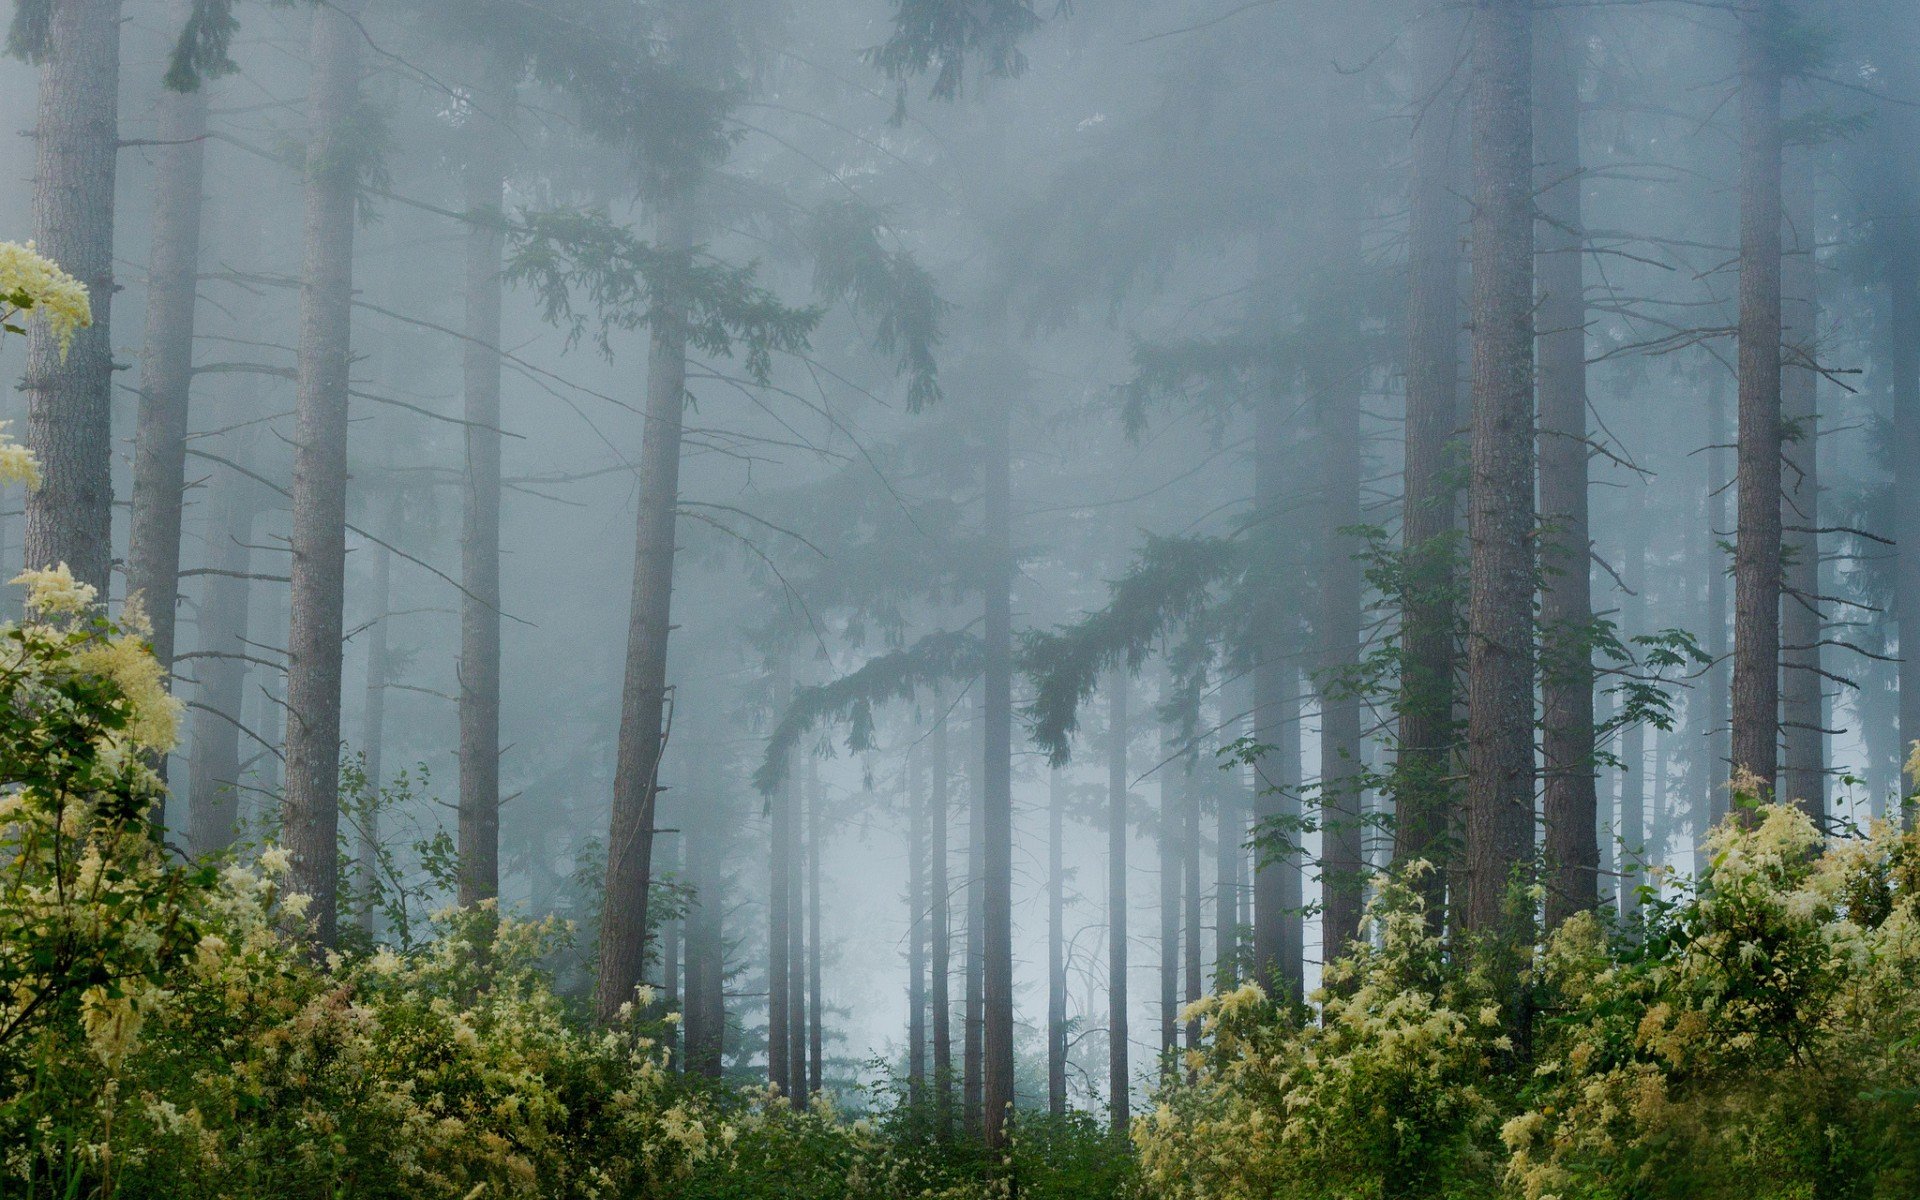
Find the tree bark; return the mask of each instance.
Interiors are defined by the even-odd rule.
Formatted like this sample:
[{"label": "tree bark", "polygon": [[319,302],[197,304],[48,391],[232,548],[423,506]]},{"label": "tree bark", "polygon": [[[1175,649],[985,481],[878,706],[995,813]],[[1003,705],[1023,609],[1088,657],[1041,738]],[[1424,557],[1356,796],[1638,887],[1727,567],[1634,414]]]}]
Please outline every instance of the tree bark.
[{"label": "tree bark", "polygon": [[1740,177],[1739,391],[1737,448],[1738,514],[1735,560],[1735,631],[1732,691],[1732,765],[1735,779],[1750,782],[1766,800],[1773,796],[1777,775],[1781,581],[1782,188],[1781,67],[1776,46],[1781,14],[1778,0],[1762,0],[1741,15],[1740,84],[1741,122]]},{"label": "tree bark", "polygon": [[808,1074],[811,1094],[820,1094],[824,1085],[824,1028],[821,925],[822,912],[821,843],[823,824],[821,815],[822,790],[816,778],[810,789],[807,841],[807,900]]},{"label": "tree bark", "polygon": [[[1643,907],[1639,890],[1646,880],[1647,843],[1646,820],[1646,724],[1635,720],[1620,732],[1621,771],[1618,816],[1620,908],[1623,919],[1630,923],[1638,919]],[[1624,525],[1626,548],[1621,570],[1627,595],[1622,600],[1621,622],[1624,637],[1643,633],[1647,624],[1645,539],[1649,530],[1646,515],[1646,484],[1640,479],[1630,479]]]},{"label": "tree bark", "polygon": [[[391,552],[384,546],[375,547],[371,588],[372,606],[367,633],[367,670],[363,717],[362,750],[366,787],[372,804],[361,816],[357,851],[362,888],[377,870],[380,844],[379,799],[384,779],[383,760],[386,694],[392,677],[389,650],[391,603]],[[370,937],[375,931],[376,914],[369,894],[363,898],[356,915],[361,930]],[[385,527],[390,536],[400,525],[397,514],[400,505],[396,498],[392,506],[397,515]]]},{"label": "tree bark", "polygon": [[966,757],[970,808],[966,887],[967,908],[962,1081],[963,1123],[966,1133],[977,1138],[983,1130],[984,1006],[984,819],[985,805],[983,780],[984,702],[976,691],[973,702]]},{"label": "tree bark", "polygon": [[1536,25],[1536,153],[1540,219],[1537,225],[1539,488],[1541,536],[1541,678],[1546,880],[1545,918],[1549,930],[1598,903],[1598,843],[1590,559],[1586,341],[1585,337],[1583,178],[1579,81],[1581,39],[1575,15],[1564,11],[1546,16]]},{"label": "tree bark", "polygon": [[294,463],[286,766],[282,835],[293,862],[292,889],[310,896],[314,939],[322,948],[334,945],[338,912],[338,812],[352,273],[359,162],[365,148],[356,145],[361,35],[354,22],[362,7],[360,0],[346,0],[315,10],[312,24]]},{"label": "tree bark", "polygon": [[[1189,770],[1181,807],[1182,903],[1183,922],[1182,941],[1184,976],[1184,1004],[1193,1004],[1205,993],[1202,938],[1200,817],[1201,791]],[[1196,1019],[1185,1024],[1184,1043],[1188,1048],[1197,1047],[1200,1037],[1200,1022]],[[1183,761],[1179,769],[1187,770]]]},{"label": "tree bark", "polygon": [[1532,0],[1475,0],[1472,103],[1475,212],[1473,222],[1473,435],[1469,515],[1470,569],[1468,721],[1467,928],[1486,934],[1500,930],[1515,875],[1532,854],[1534,840],[1533,629],[1534,562],[1533,275]]},{"label": "tree bark", "polygon": [[1180,754],[1170,728],[1163,725],[1159,774],[1160,801],[1155,840],[1159,878],[1159,1056],[1162,1086],[1170,1085],[1175,1079],[1179,1029],[1177,1019],[1180,1006],[1180,913],[1183,858],[1180,852],[1182,777],[1174,761]]},{"label": "tree bark", "polygon": [[[645,959],[659,767],[667,734],[667,655],[671,616],[688,334],[684,303],[670,296],[657,303],[651,331],[644,436],[641,454],[634,576],[608,851],[596,1007],[602,1022],[612,1020],[640,982]],[[657,228],[658,250],[684,266],[691,258],[692,237],[687,197],[682,195],[662,205]]]},{"label": "tree bark", "polygon": [[[1728,622],[1728,566],[1724,543],[1731,533],[1728,492],[1732,484],[1726,446],[1733,439],[1728,427],[1724,377],[1716,372],[1707,379],[1706,521],[1704,559],[1706,564],[1705,609],[1703,628],[1705,650],[1712,661],[1699,692],[1705,709],[1696,731],[1702,742],[1705,765],[1696,802],[1701,804],[1707,828],[1727,817],[1730,796],[1727,784],[1730,755],[1730,676]],[[1703,873],[1707,863],[1705,847],[1707,829],[1696,830],[1696,874]]]},{"label": "tree bark", "polygon": [[1063,864],[1063,828],[1066,788],[1064,772],[1056,768],[1049,773],[1047,898],[1048,904],[1048,1111],[1055,1116],[1065,1115],[1067,1104],[1067,988],[1065,952]]},{"label": "tree bark", "polygon": [[1783,339],[1788,360],[1783,366],[1782,415],[1790,435],[1784,444],[1782,515],[1785,556],[1781,635],[1783,643],[1781,686],[1784,755],[1781,779],[1782,798],[1799,805],[1821,831],[1828,830],[1825,737],[1826,718],[1820,642],[1824,635],[1820,600],[1821,504],[1818,459],[1818,328],[1819,306],[1816,249],[1816,201],[1810,156],[1803,152],[1795,156],[1786,192],[1787,230],[1792,240],[1783,268]]},{"label": "tree bark", "polygon": [[790,848],[788,948],[789,970],[789,1077],[793,1083],[791,1102],[796,1111],[804,1110],[810,1096],[808,1001],[808,967],[805,895],[806,883],[806,841],[807,813],[816,789],[815,762],[809,757],[803,776],[793,792],[794,806],[789,824]]},{"label": "tree bark", "polygon": [[190,847],[197,857],[229,850],[238,834],[241,728],[247,668],[250,597],[250,553],[258,494],[252,481],[231,473],[215,488],[219,503],[211,527],[211,567],[218,573],[207,576],[199,605],[197,626],[200,650],[211,656],[198,660],[188,775]]},{"label": "tree bark", "polygon": [[926,877],[928,803],[921,784],[918,746],[908,748],[906,773],[909,813],[908,856],[908,903],[910,923],[908,945],[908,966],[909,970],[908,1069],[909,1101],[916,1107],[923,1102],[927,1070],[927,1024],[926,951],[929,908]]},{"label": "tree bark", "polygon": [[462,491],[462,560],[461,643],[459,667],[459,813],[460,903],[468,906],[499,895],[501,621],[500,548],[501,494],[501,374],[503,194],[507,172],[507,126],[514,103],[511,71],[489,53],[479,67],[478,110],[471,114],[463,186],[467,224],[464,235],[465,319],[462,365],[465,462]]},{"label": "tree bark", "polygon": [[39,251],[88,287],[93,327],[77,332],[65,356],[43,321],[29,325],[27,369],[21,387],[27,394],[27,444],[39,462],[44,483],[26,496],[25,563],[34,569],[65,562],[77,580],[95,587],[102,602],[109,596],[111,555],[111,401],[113,364],[110,332],[119,100],[121,0],[54,0],[41,59],[34,150],[33,238]]},{"label": "tree bark", "polygon": [[1461,225],[1452,81],[1459,49],[1459,22],[1443,12],[1426,12],[1415,29],[1416,93],[1424,107],[1413,128],[1413,169],[1407,221],[1407,403],[1402,541],[1405,558],[1405,590],[1400,617],[1400,757],[1395,771],[1394,865],[1426,859],[1434,868],[1423,881],[1428,920],[1437,930],[1445,915],[1449,817],[1455,807],[1453,701],[1455,554],[1453,550],[1459,447],[1459,244]]},{"label": "tree bark", "polygon": [[1128,746],[1131,735],[1128,710],[1128,679],[1122,670],[1114,670],[1108,678],[1109,721],[1108,728],[1108,878],[1107,897],[1108,937],[1108,1014],[1110,1123],[1114,1131],[1122,1134],[1129,1126],[1131,1079],[1129,1062],[1128,937]]},{"label": "tree bark", "polygon": [[[1271,603],[1261,613],[1260,644],[1254,668],[1256,744],[1265,749],[1256,766],[1256,814],[1262,842],[1255,857],[1254,979],[1279,1001],[1299,1002],[1303,997],[1303,945],[1298,784],[1300,780],[1299,705],[1285,616]],[[1277,385],[1260,399],[1255,415],[1255,452],[1252,520],[1270,554],[1281,538],[1287,418],[1283,394]],[[1275,853],[1271,843],[1277,834],[1288,844],[1285,853]],[[1270,582],[1277,587],[1279,563],[1270,563]]]},{"label": "tree bark", "polygon": [[[1246,834],[1244,827],[1244,770],[1236,765],[1228,772],[1220,791],[1216,815],[1214,987],[1225,992],[1237,982],[1240,945],[1240,871]],[[1244,698],[1244,693],[1235,692],[1236,698]]]},{"label": "tree bark", "polygon": [[985,535],[991,562],[985,586],[984,755],[984,1001],[983,1090],[985,1143],[990,1149],[1003,1146],[1015,1098],[1012,947],[1012,814],[1011,789],[1012,711],[1011,688],[1012,668],[1011,597],[1014,564],[1011,537],[1011,395],[992,397],[985,450]]},{"label": "tree bark", "polygon": [[[143,595],[152,625],[152,651],[165,672],[171,672],[175,653],[185,469],[201,232],[207,103],[204,88],[184,93],[163,89],[155,103],[157,130],[151,245],[135,449],[128,582],[129,592]],[[169,5],[171,25],[182,24],[191,7],[181,0]]]},{"label": "tree bark", "polygon": [[[790,762],[777,791],[768,800],[770,816],[768,918],[768,1057],[769,1083],[778,1093],[791,1096],[796,1089],[791,1075],[790,1014],[792,960],[790,956],[791,895],[791,833],[795,788]],[[792,690],[789,666],[783,656],[776,669],[775,693],[777,704],[784,706]]]},{"label": "tree bark", "polygon": [[934,702],[940,715],[929,739],[931,824],[929,854],[930,921],[931,937],[930,993],[933,1079],[936,1085],[937,1127],[942,1137],[951,1135],[953,1077],[950,982],[951,972],[951,903],[948,864],[949,824],[950,818],[948,720],[943,699],[936,694]]}]

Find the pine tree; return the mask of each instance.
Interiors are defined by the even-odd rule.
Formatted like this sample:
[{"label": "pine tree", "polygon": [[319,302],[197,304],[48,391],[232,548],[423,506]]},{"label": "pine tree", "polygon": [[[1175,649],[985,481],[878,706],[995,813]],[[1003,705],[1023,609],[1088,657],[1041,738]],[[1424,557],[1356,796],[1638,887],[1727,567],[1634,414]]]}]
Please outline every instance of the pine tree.
[{"label": "pine tree", "polygon": [[1468,697],[1467,885],[1465,926],[1494,933],[1502,923],[1515,873],[1531,857],[1534,824],[1533,617],[1534,572],[1533,269],[1532,5],[1529,0],[1475,0],[1472,61],[1473,221],[1472,274],[1473,388],[1472,469],[1469,502],[1470,571]]}]

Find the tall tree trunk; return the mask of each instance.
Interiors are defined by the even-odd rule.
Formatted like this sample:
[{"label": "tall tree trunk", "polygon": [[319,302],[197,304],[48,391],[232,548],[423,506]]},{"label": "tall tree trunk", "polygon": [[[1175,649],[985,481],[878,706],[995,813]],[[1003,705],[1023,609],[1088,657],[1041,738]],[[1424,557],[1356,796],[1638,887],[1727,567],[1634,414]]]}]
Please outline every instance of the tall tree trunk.
[{"label": "tall tree trunk", "polygon": [[[1182,883],[1184,1002],[1191,1005],[1205,994],[1201,907],[1202,883],[1200,876],[1200,821],[1201,789],[1188,770],[1181,808],[1180,846],[1182,858]],[[1187,1023],[1184,1031],[1186,1047],[1197,1047],[1200,1036],[1200,1022],[1196,1019]],[[1184,761],[1179,768],[1187,772]]]},{"label": "tall tree trunk", "polygon": [[1738,460],[1738,522],[1735,559],[1735,632],[1732,692],[1732,765],[1735,778],[1749,780],[1771,799],[1777,772],[1781,582],[1782,184],[1781,69],[1776,42],[1782,25],[1779,0],[1760,0],[1741,14],[1740,85],[1741,112]]},{"label": "tall tree trunk", "polygon": [[33,234],[37,249],[89,288],[94,325],[77,333],[67,354],[42,321],[30,325],[27,370],[21,387],[27,394],[27,443],[40,464],[45,482],[26,497],[25,563],[32,568],[66,562],[77,579],[95,587],[102,601],[108,597],[111,554],[111,432],[112,352],[110,336],[119,91],[121,0],[55,0],[50,7],[40,70],[34,154]]},{"label": "tall tree trunk", "polygon": [[211,569],[199,604],[197,628],[201,657],[194,672],[197,682],[192,720],[188,786],[190,805],[190,845],[194,854],[201,857],[231,848],[238,832],[241,727],[247,671],[250,595],[250,549],[257,506],[254,482],[236,474],[225,476],[214,492],[219,500],[211,527]]},{"label": "tall tree trunk", "polygon": [[964,1128],[969,1135],[980,1136],[983,1126],[984,1004],[984,811],[983,765],[984,703],[977,691],[973,699],[966,758],[970,804],[966,894],[967,905],[962,1087]]},{"label": "tall tree trunk", "polygon": [[704,820],[695,819],[691,811],[682,831],[689,893],[685,923],[685,958],[684,1009],[685,1069],[693,1075],[711,1076],[716,1044],[708,992],[712,962],[719,949],[710,936],[711,911],[719,900],[711,863],[713,835]]},{"label": "tall tree trunk", "polygon": [[[1255,743],[1265,749],[1256,767],[1257,848],[1254,887],[1254,979],[1279,1000],[1297,1002],[1303,998],[1303,945],[1298,783],[1300,778],[1298,701],[1287,633],[1287,620],[1278,603],[1269,603],[1261,614],[1259,657],[1254,666]],[[1252,522],[1269,554],[1276,557],[1282,539],[1288,414],[1283,392],[1276,384],[1256,407]],[[1269,581],[1277,589],[1281,564],[1268,563]]]},{"label": "tall tree trunk", "polygon": [[281,835],[293,859],[293,889],[310,896],[315,939],[321,947],[334,945],[338,911],[338,809],[352,274],[361,131],[358,110],[361,32],[355,25],[363,0],[347,0],[314,10],[311,33],[307,155],[292,507],[291,611],[288,647],[286,782]]},{"label": "tall tree trunk", "polygon": [[[1890,310],[1886,344],[1893,416],[1891,461],[1902,464],[1920,462],[1920,228],[1909,208],[1920,200],[1920,187],[1912,184],[1913,171],[1901,170],[1881,218],[1881,256],[1886,266]],[[1901,650],[1898,680],[1899,791],[1902,799],[1920,792],[1920,772],[1908,772],[1906,749],[1920,741],[1920,654],[1913,651],[1920,642],[1920,489],[1896,485],[1893,489],[1895,510],[1893,534],[1897,548],[1894,566],[1894,592]],[[1895,135],[1884,152],[1889,161],[1901,162],[1910,143]],[[1901,122],[1904,129],[1920,128],[1911,118]]]},{"label": "tall tree trunk", "polygon": [[[608,849],[596,1006],[601,1021],[611,1021],[641,980],[645,958],[659,766],[667,734],[667,654],[670,629],[688,336],[685,306],[671,298],[657,305],[651,328],[644,434],[640,465],[634,577]],[[661,206],[657,232],[658,249],[684,269],[691,260],[690,197],[680,194]]]},{"label": "tall tree trunk", "polygon": [[1159,878],[1159,1055],[1162,1086],[1174,1081],[1179,1030],[1177,1019],[1180,1006],[1180,907],[1183,858],[1179,845],[1182,776],[1174,760],[1180,755],[1171,728],[1163,726],[1159,774],[1160,805],[1155,831]]},{"label": "tall tree trunk", "polygon": [[[367,631],[367,666],[361,742],[366,790],[370,803],[359,819],[357,854],[361,887],[365,889],[377,870],[381,842],[379,800],[384,781],[383,756],[385,725],[385,701],[392,674],[389,640],[392,608],[391,553],[384,545],[374,549],[371,614]],[[362,931],[370,937],[375,931],[376,914],[370,889],[362,896],[355,916]],[[399,529],[399,500],[393,502],[396,518],[388,522],[383,532],[390,535]]]},{"label": "tall tree trunk", "polygon": [[1534,562],[1533,271],[1532,5],[1531,0],[1476,0],[1473,59],[1473,426],[1469,529],[1470,575],[1468,721],[1467,928],[1485,933],[1499,929],[1515,872],[1531,857],[1534,842],[1533,629]]},{"label": "tall tree trunk", "polygon": [[[179,588],[181,529],[201,232],[207,100],[203,89],[183,93],[164,88],[155,105],[157,140],[150,258],[135,451],[128,579],[129,592],[142,594],[152,623],[152,650],[164,670],[172,671]],[[181,24],[191,10],[184,0],[169,5],[170,24]]]},{"label": "tall tree trunk", "polygon": [[1359,931],[1365,893],[1363,773],[1360,698],[1351,676],[1358,663],[1362,594],[1361,572],[1352,535],[1340,531],[1359,525],[1360,437],[1358,424],[1361,374],[1351,361],[1335,364],[1321,383],[1319,409],[1321,470],[1319,608],[1315,624],[1319,642],[1316,679],[1320,711],[1323,960],[1342,956]]},{"label": "tall tree trunk", "polygon": [[1451,781],[1458,739],[1455,705],[1459,477],[1465,450],[1462,440],[1460,287],[1463,271],[1461,244],[1467,213],[1461,198],[1462,144],[1457,114],[1461,97],[1459,57],[1464,22],[1449,4],[1439,3],[1423,14],[1415,30],[1416,95],[1424,106],[1414,125],[1411,150],[1404,445],[1403,550],[1407,560],[1407,593],[1403,597],[1399,753],[1396,775],[1395,864],[1426,858],[1435,868],[1425,883],[1430,918],[1438,926],[1444,909],[1447,839],[1458,810],[1457,789]]},{"label": "tall tree trunk", "polygon": [[[779,1093],[791,1096],[797,1088],[791,1075],[790,1012],[792,962],[790,954],[792,847],[791,829],[796,788],[791,766],[782,773],[782,783],[768,802],[770,815],[768,917],[768,1058],[769,1084]],[[783,656],[777,668],[775,691],[777,703],[783,705],[792,691],[788,665]]]},{"label": "tall tree trunk", "polygon": [[[1628,923],[1638,919],[1642,906],[1639,888],[1645,883],[1647,855],[1646,808],[1646,723],[1634,720],[1621,731],[1621,770],[1618,815],[1620,913]],[[1628,496],[1623,534],[1627,547],[1622,566],[1623,581],[1627,594],[1622,601],[1621,622],[1623,636],[1630,637],[1645,633],[1647,623],[1645,542],[1647,537],[1646,483],[1638,478],[1627,481]]]},{"label": "tall tree trunk", "polygon": [[1783,339],[1789,360],[1783,367],[1782,415],[1791,438],[1786,442],[1782,518],[1785,561],[1782,609],[1782,719],[1785,751],[1781,778],[1782,798],[1799,805],[1820,830],[1828,829],[1821,641],[1824,636],[1820,597],[1820,483],[1818,465],[1818,289],[1816,247],[1816,201],[1811,157],[1803,151],[1794,157],[1785,207],[1792,243],[1783,268]]},{"label": "tall tree trunk", "polygon": [[822,912],[821,841],[823,826],[822,815],[822,789],[816,779],[810,790],[807,842],[807,902],[808,1070],[811,1093],[821,1093],[824,1083],[824,1028],[821,925]]},{"label": "tall tree trunk", "polygon": [[1574,13],[1547,14],[1536,26],[1536,153],[1540,216],[1537,247],[1539,419],[1539,496],[1541,525],[1541,671],[1547,924],[1550,929],[1597,904],[1599,862],[1591,636],[1591,599],[1584,270],[1583,178],[1579,84],[1581,38]]},{"label": "tall tree trunk", "polygon": [[933,702],[940,715],[929,739],[931,824],[929,854],[930,923],[931,935],[930,993],[933,1078],[935,1082],[938,1130],[943,1137],[951,1134],[953,1075],[950,981],[951,975],[951,901],[948,862],[950,808],[950,764],[947,709],[937,693]]},{"label": "tall tree trunk", "polygon": [[[1717,372],[1709,375],[1706,386],[1708,451],[1705,456],[1707,508],[1704,556],[1707,572],[1703,626],[1706,652],[1712,660],[1699,693],[1705,707],[1698,734],[1702,738],[1707,770],[1702,771],[1701,790],[1696,802],[1701,803],[1706,826],[1711,827],[1726,817],[1731,799],[1727,784],[1730,755],[1730,677],[1728,621],[1728,562],[1724,546],[1731,533],[1729,494],[1732,483],[1726,446],[1731,442],[1723,377]],[[1704,873],[1706,829],[1697,830],[1696,873]]]},{"label": "tall tree trunk", "polygon": [[1131,734],[1128,710],[1128,679],[1122,670],[1114,670],[1108,678],[1108,875],[1107,898],[1108,938],[1108,1016],[1110,1123],[1115,1132],[1124,1132],[1129,1126],[1131,1079],[1129,1060],[1128,939],[1127,905],[1128,899],[1128,746]]},{"label": "tall tree trunk", "polygon": [[469,905],[497,897],[499,889],[500,630],[501,412],[501,280],[507,125],[514,103],[512,73],[495,56],[485,53],[479,66],[478,111],[469,116],[469,141],[463,179],[465,214],[465,319],[462,367],[465,458],[462,493],[462,560],[461,643],[459,667],[459,812],[460,904]]},{"label": "tall tree trunk", "polygon": [[991,563],[985,589],[984,756],[984,984],[983,1104],[985,1144],[992,1149],[1003,1146],[1014,1100],[1014,1050],[1012,942],[1012,817],[1011,784],[1012,716],[1011,684],[1012,672],[1011,595],[1014,568],[1010,512],[1012,395],[1003,393],[992,398],[988,422],[985,469],[985,532]]},{"label": "tall tree trunk", "polygon": [[1054,1116],[1064,1115],[1067,1104],[1067,984],[1065,955],[1063,857],[1063,825],[1067,791],[1064,772],[1056,768],[1049,773],[1047,894],[1048,908],[1048,1108]]},{"label": "tall tree trunk", "polygon": [[[1244,770],[1236,765],[1228,773],[1219,793],[1216,817],[1215,868],[1215,952],[1214,979],[1217,990],[1226,991],[1236,983],[1240,948],[1240,893],[1239,878],[1245,840],[1244,817]],[[1250,711],[1250,705],[1241,699],[1243,711]],[[1235,693],[1237,699],[1244,697],[1244,693]]]},{"label": "tall tree trunk", "polygon": [[806,891],[806,842],[807,814],[817,790],[816,762],[809,757],[803,777],[794,791],[794,807],[789,827],[792,844],[790,851],[788,948],[789,970],[789,1076],[793,1083],[791,1101],[795,1110],[804,1110],[810,1095],[808,1001],[808,969],[805,895]]},{"label": "tall tree trunk", "polygon": [[916,1108],[923,1100],[927,1070],[927,1021],[926,954],[929,904],[926,877],[928,802],[922,787],[918,746],[908,750],[906,772],[909,811],[908,862],[909,867],[908,900],[910,922],[908,958],[909,974],[908,1067],[909,1099]]}]

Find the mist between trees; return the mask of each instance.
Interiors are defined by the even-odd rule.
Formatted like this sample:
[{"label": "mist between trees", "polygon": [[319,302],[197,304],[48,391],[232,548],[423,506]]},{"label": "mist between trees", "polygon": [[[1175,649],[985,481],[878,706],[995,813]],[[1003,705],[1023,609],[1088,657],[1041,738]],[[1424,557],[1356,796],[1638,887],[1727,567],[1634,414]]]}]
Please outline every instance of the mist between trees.
[{"label": "mist between trees", "polygon": [[0,553],[12,572],[0,808],[0,1195],[1399,1196],[1895,1196],[1914,1190],[1920,843],[1911,835],[1920,681],[1900,634],[1920,589],[1920,294],[1920,12],[1892,0],[1169,2],[992,0],[17,0],[0,96],[26,134],[0,152],[8,392]]}]

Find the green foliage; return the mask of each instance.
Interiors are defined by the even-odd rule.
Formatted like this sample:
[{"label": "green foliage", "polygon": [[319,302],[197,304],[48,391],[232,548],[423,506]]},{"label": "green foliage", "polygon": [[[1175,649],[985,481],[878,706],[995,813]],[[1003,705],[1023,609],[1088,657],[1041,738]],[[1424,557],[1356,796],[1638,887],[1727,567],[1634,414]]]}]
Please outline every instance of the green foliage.
[{"label": "green foliage", "polygon": [[7,48],[9,53],[30,63],[38,63],[45,50],[56,0],[16,0],[14,15],[8,31]]},{"label": "green foliage", "polygon": [[170,56],[168,69],[164,78],[165,86],[180,93],[198,90],[204,80],[219,78],[238,70],[230,55],[233,37],[240,25],[234,14],[235,0],[193,0],[191,8]]},{"label": "green foliage", "polygon": [[932,73],[931,96],[948,101],[961,93],[967,61],[975,60],[982,75],[1010,79],[1023,73],[1027,62],[1018,42],[1041,24],[1029,0],[895,0],[894,29],[887,41],[868,53],[869,62],[898,82]]},{"label": "green foliage", "polygon": [[881,240],[886,214],[851,198],[820,206],[811,217],[809,236],[815,258],[815,290],[826,298],[845,299],[877,323],[874,340],[881,352],[896,356],[898,373],[908,378],[908,410],[917,413],[941,397],[934,352],[941,340],[940,320],[947,306],[940,298],[929,272],[904,250],[887,248]]},{"label": "green foliage", "polygon": [[1222,538],[1173,538],[1150,536],[1127,575],[1109,586],[1109,604],[1072,625],[1024,636],[1021,664],[1033,680],[1036,694],[1027,711],[1031,734],[1056,766],[1070,759],[1070,739],[1077,728],[1079,706],[1094,691],[1102,672],[1121,665],[1137,671],[1161,636],[1200,615],[1217,591],[1246,566],[1241,545]]},{"label": "green foliage", "polygon": [[798,689],[769,738],[764,757],[754,776],[755,788],[769,796],[787,776],[792,752],[807,733],[827,721],[846,720],[849,724],[848,746],[857,753],[872,747],[874,706],[893,700],[911,700],[919,690],[977,676],[982,668],[984,651],[980,640],[972,633],[943,631],[927,635],[908,647],[871,659],[855,671],[829,683]]},{"label": "green foliage", "polygon": [[[524,214],[514,231],[507,277],[531,286],[541,298],[548,320],[567,329],[572,344],[594,326],[594,343],[610,357],[613,331],[682,326],[695,349],[718,358],[740,354],[750,375],[763,382],[770,376],[774,352],[802,352],[821,313],[815,308],[791,308],[755,282],[756,267],[723,264],[698,252],[675,252],[654,247],[601,211],[553,211]],[[592,316],[575,308],[575,293],[582,293],[592,309]]]}]

